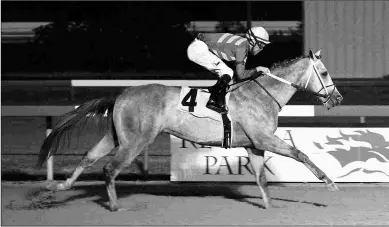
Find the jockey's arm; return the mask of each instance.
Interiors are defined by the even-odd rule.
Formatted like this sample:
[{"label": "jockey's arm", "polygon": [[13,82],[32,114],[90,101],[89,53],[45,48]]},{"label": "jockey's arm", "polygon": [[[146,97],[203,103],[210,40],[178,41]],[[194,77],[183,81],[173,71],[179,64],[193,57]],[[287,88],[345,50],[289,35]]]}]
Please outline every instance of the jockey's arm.
[{"label": "jockey's arm", "polygon": [[247,78],[257,73],[257,72],[256,68],[247,70],[245,68],[245,63],[242,61],[237,61],[236,64],[236,73],[239,79],[242,79]]},{"label": "jockey's arm", "polygon": [[247,78],[257,73],[258,72],[257,68],[250,69],[246,69],[245,64],[245,59],[247,55],[247,52],[243,49],[238,49],[236,52],[236,58],[235,67],[236,67],[235,71],[239,79],[242,79]]}]

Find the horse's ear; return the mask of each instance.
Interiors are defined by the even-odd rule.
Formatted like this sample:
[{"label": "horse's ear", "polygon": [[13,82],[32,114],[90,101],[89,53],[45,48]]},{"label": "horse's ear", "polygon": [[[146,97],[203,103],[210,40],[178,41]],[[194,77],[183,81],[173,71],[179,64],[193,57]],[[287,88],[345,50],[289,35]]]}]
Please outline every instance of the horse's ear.
[{"label": "horse's ear", "polygon": [[319,50],[315,53],[315,57],[318,59],[322,58],[321,57],[321,49]]},{"label": "horse's ear", "polygon": [[315,60],[315,57],[311,49],[309,49],[309,57],[313,60]]}]

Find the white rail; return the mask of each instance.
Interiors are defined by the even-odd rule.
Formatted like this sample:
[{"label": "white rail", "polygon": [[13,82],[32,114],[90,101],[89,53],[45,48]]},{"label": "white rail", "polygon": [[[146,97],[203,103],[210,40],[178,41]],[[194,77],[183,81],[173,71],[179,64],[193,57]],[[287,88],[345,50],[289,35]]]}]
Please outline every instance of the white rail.
[{"label": "white rail", "polygon": [[174,86],[196,86],[200,87],[207,86],[211,86],[215,84],[217,80],[159,80],[155,81],[151,80],[71,80],[71,86],[74,87],[119,87],[136,86],[148,84],[152,83],[156,83],[165,85]]}]

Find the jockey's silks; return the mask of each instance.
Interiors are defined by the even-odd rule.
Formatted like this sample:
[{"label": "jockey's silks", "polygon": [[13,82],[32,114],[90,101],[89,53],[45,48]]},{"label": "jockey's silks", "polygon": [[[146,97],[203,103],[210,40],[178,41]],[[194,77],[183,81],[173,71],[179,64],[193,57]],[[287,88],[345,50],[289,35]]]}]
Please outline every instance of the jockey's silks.
[{"label": "jockey's silks", "polygon": [[199,33],[197,38],[207,44],[208,47],[211,52],[221,59],[227,61],[243,62],[245,64],[250,46],[246,38],[232,34],[228,33]]}]

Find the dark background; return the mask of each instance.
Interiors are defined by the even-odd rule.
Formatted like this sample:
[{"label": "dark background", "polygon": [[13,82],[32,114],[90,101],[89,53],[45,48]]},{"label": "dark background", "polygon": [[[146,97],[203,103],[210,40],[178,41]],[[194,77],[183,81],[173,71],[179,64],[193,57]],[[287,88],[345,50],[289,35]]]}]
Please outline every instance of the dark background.
[{"label": "dark background", "polygon": [[[138,2],[123,1],[105,2],[93,1],[77,2],[73,1],[59,2],[40,1],[40,2],[2,1],[2,22],[26,22],[30,21],[49,22],[53,23],[35,30],[36,34],[32,42],[24,44],[2,44],[2,73],[19,72],[62,72],[77,71],[100,72],[132,72],[163,71],[198,72],[205,71],[201,67],[187,60],[187,47],[193,39],[196,34],[187,32],[185,25],[191,21],[244,21],[248,20],[247,9],[247,1],[220,1],[210,2],[206,1]],[[271,36],[272,43],[267,46],[257,57],[249,57],[247,67],[251,68],[257,65],[261,65],[269,67],[276,62],[296,57],[301,55],[303,38],[301,31],[287,38],[275,35]],[[289,1],[261,2],[251,2],[251,17],[253,21],[302,21],[302,1]],[[226,28],[221,28],[219,32],[229,32]]]}]

